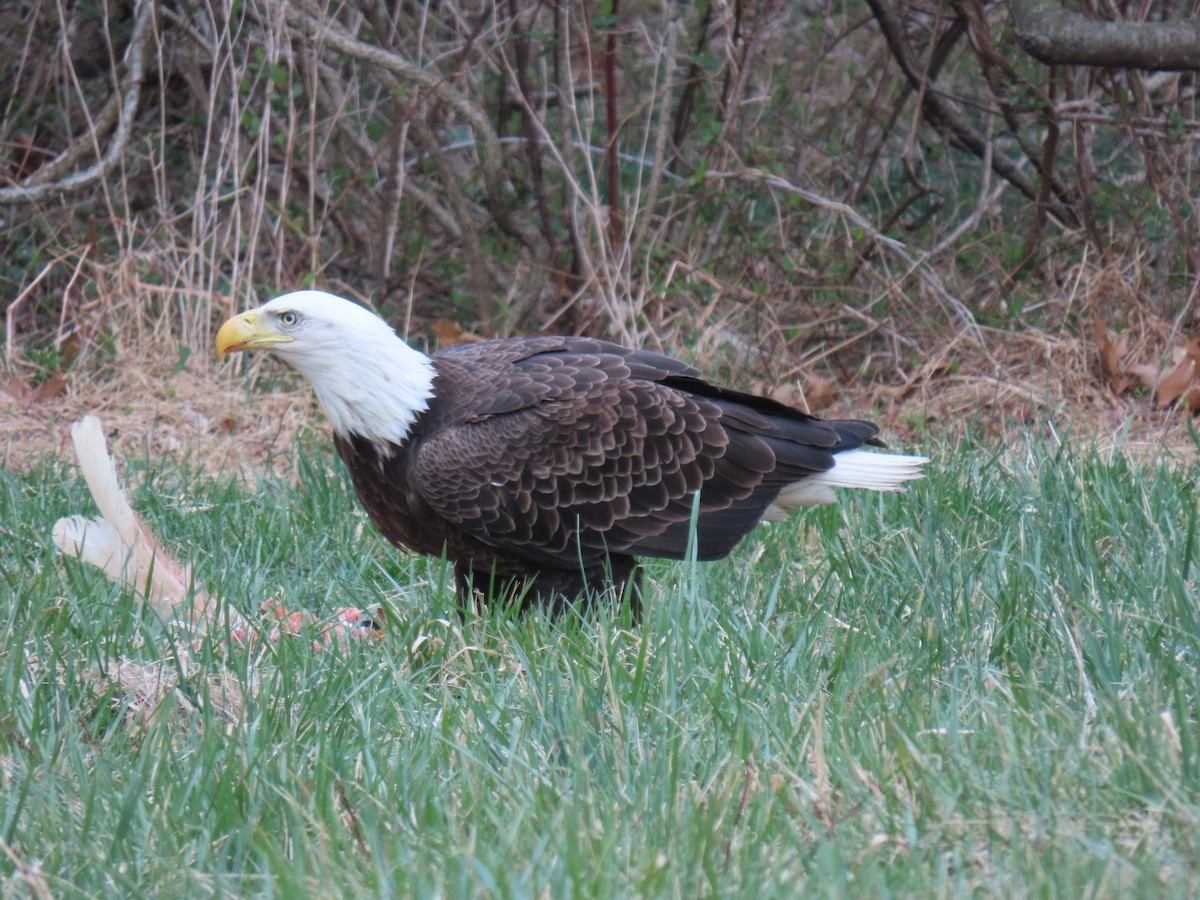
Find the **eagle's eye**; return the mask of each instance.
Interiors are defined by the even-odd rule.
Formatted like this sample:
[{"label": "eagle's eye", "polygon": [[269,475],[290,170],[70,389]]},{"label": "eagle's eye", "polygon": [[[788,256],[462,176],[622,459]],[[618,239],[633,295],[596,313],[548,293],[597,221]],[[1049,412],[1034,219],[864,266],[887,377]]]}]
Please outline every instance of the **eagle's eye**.
[{"label": "eagle's eye", "polygon": [[279,322],[285,327],[293,327],[299,322],[299,315],[293,311],[285,311],[279,315]]}]

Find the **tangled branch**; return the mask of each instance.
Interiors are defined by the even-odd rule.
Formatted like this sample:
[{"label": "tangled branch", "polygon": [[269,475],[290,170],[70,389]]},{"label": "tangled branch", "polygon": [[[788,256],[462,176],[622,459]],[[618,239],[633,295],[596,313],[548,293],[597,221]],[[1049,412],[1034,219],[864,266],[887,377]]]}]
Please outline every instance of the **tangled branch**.
[{"label": "tangled branch", "polygon": [[423,68],[408,61],[385,48],[359,40],[342,29],[336,22],[308,11],[293,3],[280,2],[278,7],[289,24],[311,42],[323,45],[389,73],[401,81],[425,89],[463,118],[478,137],[480,152],[480,168],[489,210],[500,226],[526,243],[530,248],[537,249],[543,243],[538,235],[514,218],[505,190],[506,179],[499,140],[483,109],[452,87],[441,73]]},{"label": "tangled branch", "polygon": [[706,181],[716,181],[734,179],[756,183],[800,197],[807,202],[840,215],[849,221],[882,247],[893,253],[939,297],[945,302],[958,317],[974,340],[981,343],[982,339],[975,317],[958,298],[950,294],[925,263],[913,257],[901,242],[882,233],[857,211],[848,205],[822,196],[775,175],[756,169],[745,169],[737,172],[708,171],[704,176]]},{"label": "tangled branch", "polygon": [[[103,178],[123,154],[128,142],[132,121],[140,101],[141,84],[144,76],[144,48],[151,31],[154,6],[153,0],[138,0],[135,10],[134,28],[123,59],[126,73],[119,90],[107,103],[89,130],[58,156],[20,183],[0,188],[0,204],[21,204],[34,202],[48,196],[74,192]],[[88,168],[57,180],[51,180],[75,164],[93,146],[98,147],[100,134],[110,128],[115,117],[116,127],[103,156]],[[117,98],[123,95],[123,100],[118,109]]]}]

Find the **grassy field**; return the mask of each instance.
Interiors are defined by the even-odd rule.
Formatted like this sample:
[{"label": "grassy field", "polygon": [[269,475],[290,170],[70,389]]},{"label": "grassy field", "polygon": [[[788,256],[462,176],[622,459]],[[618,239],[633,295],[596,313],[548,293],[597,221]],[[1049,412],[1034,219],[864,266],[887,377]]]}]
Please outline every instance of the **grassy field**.
[{"label": "grassy field", "polygon": [[[981,445],[933,446],[933,475],[905,497],[861,496],[760,533],[720,565],[654,564],[646,622],[633,630],[618,612],[561,621],[493,615],[460,623],[441,564],[395,554],[364,524],[330,455],[312,446],[293,486],[264,481],[251,490],[194,475],[186,464],[125,465],[138,508],[209,586],[249,611],[268,595],[311,610],[384,601],[393,613],[386,640],[338,656],[290,640],[268,653],[231,649],[219,635],[179,658],[180,638],[96,573],[46,549],[54,518],[92,506],[70,463],[49,461],[28,475],[0,469],[0,866],[5,896],[272,893],[483,896],[824,896],[1195,896],[1200,890],[1200,640],[1195,460],[1159,463],[1030,441],[998,454]],[[152,714],[110,681],[121,662],[160,663],[181,682]],[[231,677],[246,693],[245,711],[231,714],[214,684]]]}]

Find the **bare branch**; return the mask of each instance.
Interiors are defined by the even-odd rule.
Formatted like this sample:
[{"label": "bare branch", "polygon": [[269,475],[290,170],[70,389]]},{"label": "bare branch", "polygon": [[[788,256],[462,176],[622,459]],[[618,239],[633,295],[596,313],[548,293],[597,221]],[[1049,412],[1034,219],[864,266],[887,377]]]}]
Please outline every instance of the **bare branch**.
[{"label": "bare branch", "polygon": [[409,120],[417,143],[425,150],[440,176],[450,212],[455,221],[468,266],[469,278],[478,303],[481,317],[486,321],[494,321],[496,317],[496,305],[490,279],[479,240],[478,231],[471,218],[469,207],[460,183],[454,172],[448,156],[439,152],[435,136],[423,116],[418,113]]},{"label": "bare branch", "polygon": [[442,74],[411,63],[387,49],[361,41],[346,32],[333,20],[309,13],[292,3],[280,2],[279,6],[289,24],[311,40],[388,72],[402,81],[426,89],[462,117],[479,138],[480,164],[489,210],[501,226],[533,248],[541,246],[540,236],[515,221],[506,194],[502,152],[497,136],[483,109],[451,86]]},{"label": "bare branch", "polygon": [[[920,96],[924,118],[956,144],[982,159],[988,155],[987,142],[969,123],[959,108],[941,93],[918,72],[912,62],[913,55],[902,25],[894,11],[885,0],[867,0],[893,55],[911,86]],[[1028,175],[1004,154],[992,153],[991,164],[996,174],[1008,181],[1032,201],[1038,199],[1039,191]],[[1072,210],[1058,199],[1049,204],[1050,212],[1063,223],[1073,226],[1078,224],[1077,218]]]},{"label": "bare branch", "polygon": [[46,180],[66,170],[83,156],[89,146],[95,145],[99,134],[111,127],[117,96],[110,99],[95,121],[91,130],[23,183],[0,188],[0,204],[21,204],[33,202],[49,196],[75,191],[103,178],[124,152],[128,142],[132,121],[140,101],[140,91],[144,73],[144,49],[147,38],[152,32],[149,26],[153,18],[154,0],[137,0],[134,27],[123,61],[126,71],[119,93],[123,98],[116,120],[116,128],[105,153],[96,163],[84,170],[55,181]]},{"label": "bare branch", "polygon": [[1200,23],[1191,18],[1165,22],[1099,21],[1064,8],[1054,0],[1007,0],[1017,38],[1022,48],[1034,58],[1048,65],[1069,65],[1156,70],[1200,70]]},{"label": "bare branch", "polygon": [[708,171],[704,176],[706,181],[715,181],[735,179],[757,183],[798,196],[812,204],[836,213],[864,231],[870,238],[897,256],[937,295],[954,311],[977,342],[981,342],[982,338],[973,315],[959,299],[950,294],[940,281],[930,270],[926,263],[913,257],[901,242],[880,232],[865,218],[853,208],[843,203],[827,198],[775,175],[752,168],[734,172]]}]

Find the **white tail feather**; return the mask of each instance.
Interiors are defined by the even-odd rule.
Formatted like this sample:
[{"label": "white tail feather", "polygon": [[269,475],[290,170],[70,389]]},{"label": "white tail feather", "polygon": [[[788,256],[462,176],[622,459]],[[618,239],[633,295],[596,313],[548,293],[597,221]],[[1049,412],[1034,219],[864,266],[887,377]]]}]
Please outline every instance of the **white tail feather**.
[{"label": "white tail feather", "polygon": [[[151,531],[134,512],[119,484],[99,420],[93,416],[86,416],[71,428],[78,464],[102,516],[91,519],[78,515],[59,519],[52,530],[52,541],[64,553],[73,555],[102,570],[116,583],[129,587],[145,602],[168,619],[185,618],[193,624],[211,625],[217,608],[215,602],[199,591],[188,604],[190,572],[161,547]],[[241,625],[241,617],[230,610],[233,626]]]},{"label": "white tail feather", "polygon": [[881,491],[904,491],[907,482],[924,477],[921,467],[929,461],[926,457],[883,453],[856,449],[835,454],[835,465],[829,470],[786,486],[764,513],[763,521],[782,521],[791,512],[802,506],[832,503],[836,500],[835,488],[863,489]]}]

